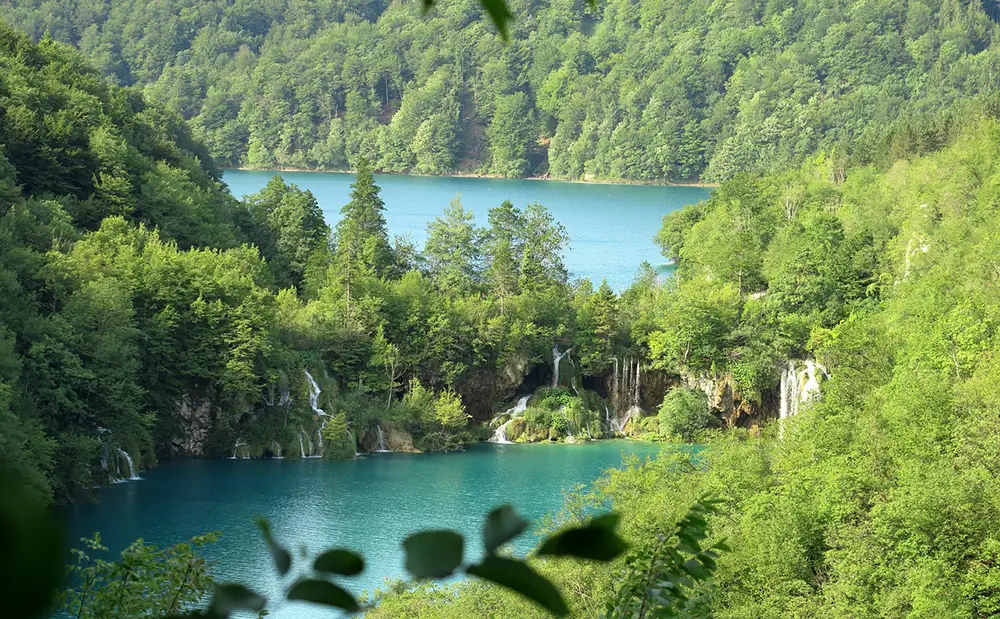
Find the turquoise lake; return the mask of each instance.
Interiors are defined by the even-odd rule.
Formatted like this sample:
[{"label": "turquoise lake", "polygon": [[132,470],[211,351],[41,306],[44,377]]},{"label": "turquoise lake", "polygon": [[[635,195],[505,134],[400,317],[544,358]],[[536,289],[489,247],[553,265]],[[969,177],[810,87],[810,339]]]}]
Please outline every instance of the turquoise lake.
[{"label": "turquoise lake", "polygon": [[[142,474],[143,479],[113,485],[102,491],[98,504],[75,507],[68,515],[68,529],[73,541],[98,531],[111,552],[116,554],[137,537],[162,547],[211,531],[222,531],[222,539],[206,551],[219,579],[243,583],[274,599],[279,585],[268,553],[253,521],[255,515],[269,518],[276,537],[296,554],[303,547],[313,553],[336,545],[355,549],[364,556],[367,566],[362,576],[342,581],[356,593],[381,586],[386,578],[404,577],[401,541],[408,533],[427,528],[450,528],[467,535],[467,558],[482,555],[480,538],[483,516],[495,506],[508,502],[532,522],[562,506],[564,491],[594,481],[604,470],[621,465],[623,453],[652,458],[662,447],[656,444],[621,440],[608,440],[576,445],[554,444],[511,445],[479,444],[463,452],[446,454],[370,454],[348,461],[298,460],[185,460],[169,462]],[[331,616],[331,612],[307,605],[285,603],[269,616],[281,619],[310,619]],[[515,551],[524,554],[536,545],[538,538],[529,531],[515,543]]]},{"label": "turquoise lake", "polygon": [[[479,225],[485,225],[487,211],[509,198],[519,208],[533,202],[542,203],[566,229],[572,239],[564,260],[572,278],[588,278],[596,284],[606,278],[611,286],[619,291],[629,287],[641,262],[646,261],[665,274],[672,270],[653,241],[665,214],[709,197],[710,189],[698,187],[623,185],[530,180],[377,175],[376,180],[382,189],[390,235],[408,235],[421,248],[426,237],[426,224],[441,214],[452,198],[460,195],[463,205],[475,214]],[[353,175],[339,173],[249,171],[227,170],[222,177],[236,197],[259,191],[276,174],[315,195],[331,228],[339,220],[341,207],[348,202]]]}]

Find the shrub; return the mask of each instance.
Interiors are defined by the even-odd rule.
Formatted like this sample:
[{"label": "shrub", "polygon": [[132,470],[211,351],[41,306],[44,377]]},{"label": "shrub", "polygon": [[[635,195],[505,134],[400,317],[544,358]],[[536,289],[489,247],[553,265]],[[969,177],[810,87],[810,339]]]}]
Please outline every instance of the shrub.
[{"label": "shrub", "polygon": [[575,398],[569,390],[561,388],[543,388],[536,391],[535,396],[538,402],[537,406],[551,411],[555,411],[571,402]]},{"label": "shrub", "polygon": [[554,415],[551,419],[550,428],[553,432],[559,435],[566,435],[568,427],[567,421],[562,415]]},{"label": "shrub", "polygon": [[689,389],[673,389],[667,393],[659,410],[658,416],[660,433],[667,436],[677,436],[686,442],[695,442],[705,430],[717,426],[717,420],[710,412],[706,395],[701,391]]}]

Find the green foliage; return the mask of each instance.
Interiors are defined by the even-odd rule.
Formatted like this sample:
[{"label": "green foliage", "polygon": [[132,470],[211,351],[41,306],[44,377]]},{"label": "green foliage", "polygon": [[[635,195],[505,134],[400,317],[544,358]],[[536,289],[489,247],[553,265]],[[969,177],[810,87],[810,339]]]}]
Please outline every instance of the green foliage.
[{"label": "green foliage", "polygon": [[342,208],[342,219],[338,222],[335,239],[336,252],[334,264],[338,270],[338,278],[346,290],[347,298],[350,304],[352,282],[357,282],[366,276],[386,274],[395,261],[389,242],[384,213],[386,206],[379,195],[380,189],[375,183],[368,160],[361,158],[358,163],[358,174],[352,186],[350,202]]},{"label": "green foliage", "polygon": [[705,393],[697,390],[678,388],[673,388],[666,394],[657,414],[659,432],[668,437],[679,437],[682,441],[691,443],[700,440],[704,435],[705,431],[718,425],[718,421],[710,411]]},{"label": "green foliage", "polygon": [[60,604],[62,610],[75,617],[98,619],[113,616],[169,616],[203,603],[214,589],[213,604],[219,611],[249,607],[237,600],[241,597],[259,607],[263,605],[263,598],[240,593],[233,584],[215,589],[209,565],[200,555],[200,549],[218,539],[218,534],[209,534],[161,550],[138,540],[122,551],[118,561],[108,561],[92,556],[98,552],[107,552],[98,535],[90,539],[83,539],[84,550],[73,550],[73,562],[69,568],[68,580],[74,585],[63,594]]},{"label": "green foliage", "polygon": [[480,242],[481,234],[475,226],[473,213],[464,209],[459,198],[455,197],[450,203],[444,214],[444,218],[438,218],[428,224],[428,237],[424,251],[431,274],[436,283],[443,291],[456,295],[466,295],[473,291],[479,280]]},{"label": "green foliage", "polygon": [[425,578],[434,578],[441,579],[450,576],[461,565],[463,558],[464,539],[461,535],[452,531],[423,531],[407,537],[402,544],[406,554],[406,569],[418,579]]},{"label": "green foliage", "polygon": [[62,529],[48,512],[45,504],[35,489],[28,485],[24,479],[5,468],[0,468],[0,542],[4,550],[0,562],[0,592],[4,596],[5,606],[14,616],[32,619],[50,616],[54,606],[53,593],[61,583],[61,565],[65,558]]},{"label": "green foliage", "polygon": [[[556,2],[516,5],[500,1],[342,4],[323,0],[289,9],[282,4],[246,6],[221,0],[177,0],[164,6],[129,0],[110,5],[16,0],[5,7],[4,16],[38,40],[47,35],[77,45],[100,72],[117,82],[135,86],[188,119],[214,159],[228,166],[345,169],[364,156],[379,170],[427,173],[488,172],[502,175],[549,174],[556,177],[649,180],[729,179],[741,172],[774,172],[798,165],[816,153],[826,153],[840,175],[848,162],[888,164],[910,153],[925,153],[941,147],[971,108],[991,98],[997,85],[990,70],[998,60],[993,4],[922,0],[913,5],[881,2],[853,11],[829,0],[748,7],[736,2],[646,3],[639,9],[625,0],[594,4]],[[128,178],[113,148],[104,148],[98,176],[88,173],[99,159],[82,148],[79,156],[62,155],[57,147],[30,166],[41,174],[98,181],[107,195],[120,195],[122,208],[142,203],[128,198]],[[17,131],[13,140],[0,140],[16,153],[31,131]],[[73,98],[52,111],[85,109],[89,100]],[[72,127],[73,144],[87,144],[89,127]]]},{"label": "green foliage", "polygon": [[254,222],[254,242],[271,265],[272,271],[282,286],[295,285],[301,289],[310,260],[314,260],[314,255],[327,252],[330,230],[324,221],[319,206],[311,192],[299,190],[296,185],[286,185],[280,176],[275,176],[261,191],[246,198],[246,204]]},{"label": "green foliage", "polygon": [[328,418],[320,430],[324,443],[325,449],[322,457],[329,459],[346,459],[354,457],[357,448],[352,437],[349,432],[346,415],[342,413],[337,413]]},{"label": "green foliage", "polygon": [[707,518],[718,512],[721,501],[702,497],[690,510],[671,533],[660,535],[629,555],[626,561],[622,580],[613,599],[607,601],[607,618],[710,616],[709,596],[712,574],[717,568],[717,561],[722,553],[730,550],[723,540],[706,547],[702,546],[708,537]]}]

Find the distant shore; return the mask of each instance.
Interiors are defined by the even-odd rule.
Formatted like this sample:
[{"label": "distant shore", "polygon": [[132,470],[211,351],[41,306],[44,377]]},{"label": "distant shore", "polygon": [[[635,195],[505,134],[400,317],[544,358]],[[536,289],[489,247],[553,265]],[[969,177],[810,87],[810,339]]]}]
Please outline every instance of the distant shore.
[{"label": "distant shore", "polygon": [[[547,181],[585,184],[606,185],[627,185],[677,187],[717,188],[719,184],[696,182],[643,181],[622,179],[562,179],[549,176],[537,176],[518,178],[506,178],[502,176],[493,174],[461,173],[463,172],[439,175],[393,172],[375,172],[379,175],[408,176],[426,178],[472,178],[481,179]],[[273,172],[278,174],[287,172],[302,173],[331,173],[354,174],[356,170],[346,169],[316,169],[287,167],[283,168],[260,168],[231,166],[221,168],[225,171],[234,170],[238,171]]]}]

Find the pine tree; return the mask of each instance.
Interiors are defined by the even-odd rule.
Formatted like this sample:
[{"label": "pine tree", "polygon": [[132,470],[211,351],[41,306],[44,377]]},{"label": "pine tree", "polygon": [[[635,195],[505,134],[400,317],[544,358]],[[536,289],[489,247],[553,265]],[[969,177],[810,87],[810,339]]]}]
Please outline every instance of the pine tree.
[{"label": "pine tree", "polygon": [[337,224],[336,238],[335,268],[346,289],[348,306],[351,301],[351,284],[366,275],[383,276],[390,275],[395,262],[393,252],[390,246],[384,213],[385,205],[380,196],[380,189],[375,183],[370,163],[362,157],[358,162],[356,178],[352,186],[350,202],[342,208],[342,220]]},{"label": "pine tree", "polygon": [[486,274],[486,282],[491,291],[500,301],[502,314],[505,310],[505,299],[518,294],[519,267],[524,225],[522,214],[508,199],[498,207],[490,209],[488,216],[489,228],[486,234],[486,251],[488,262]]}]

